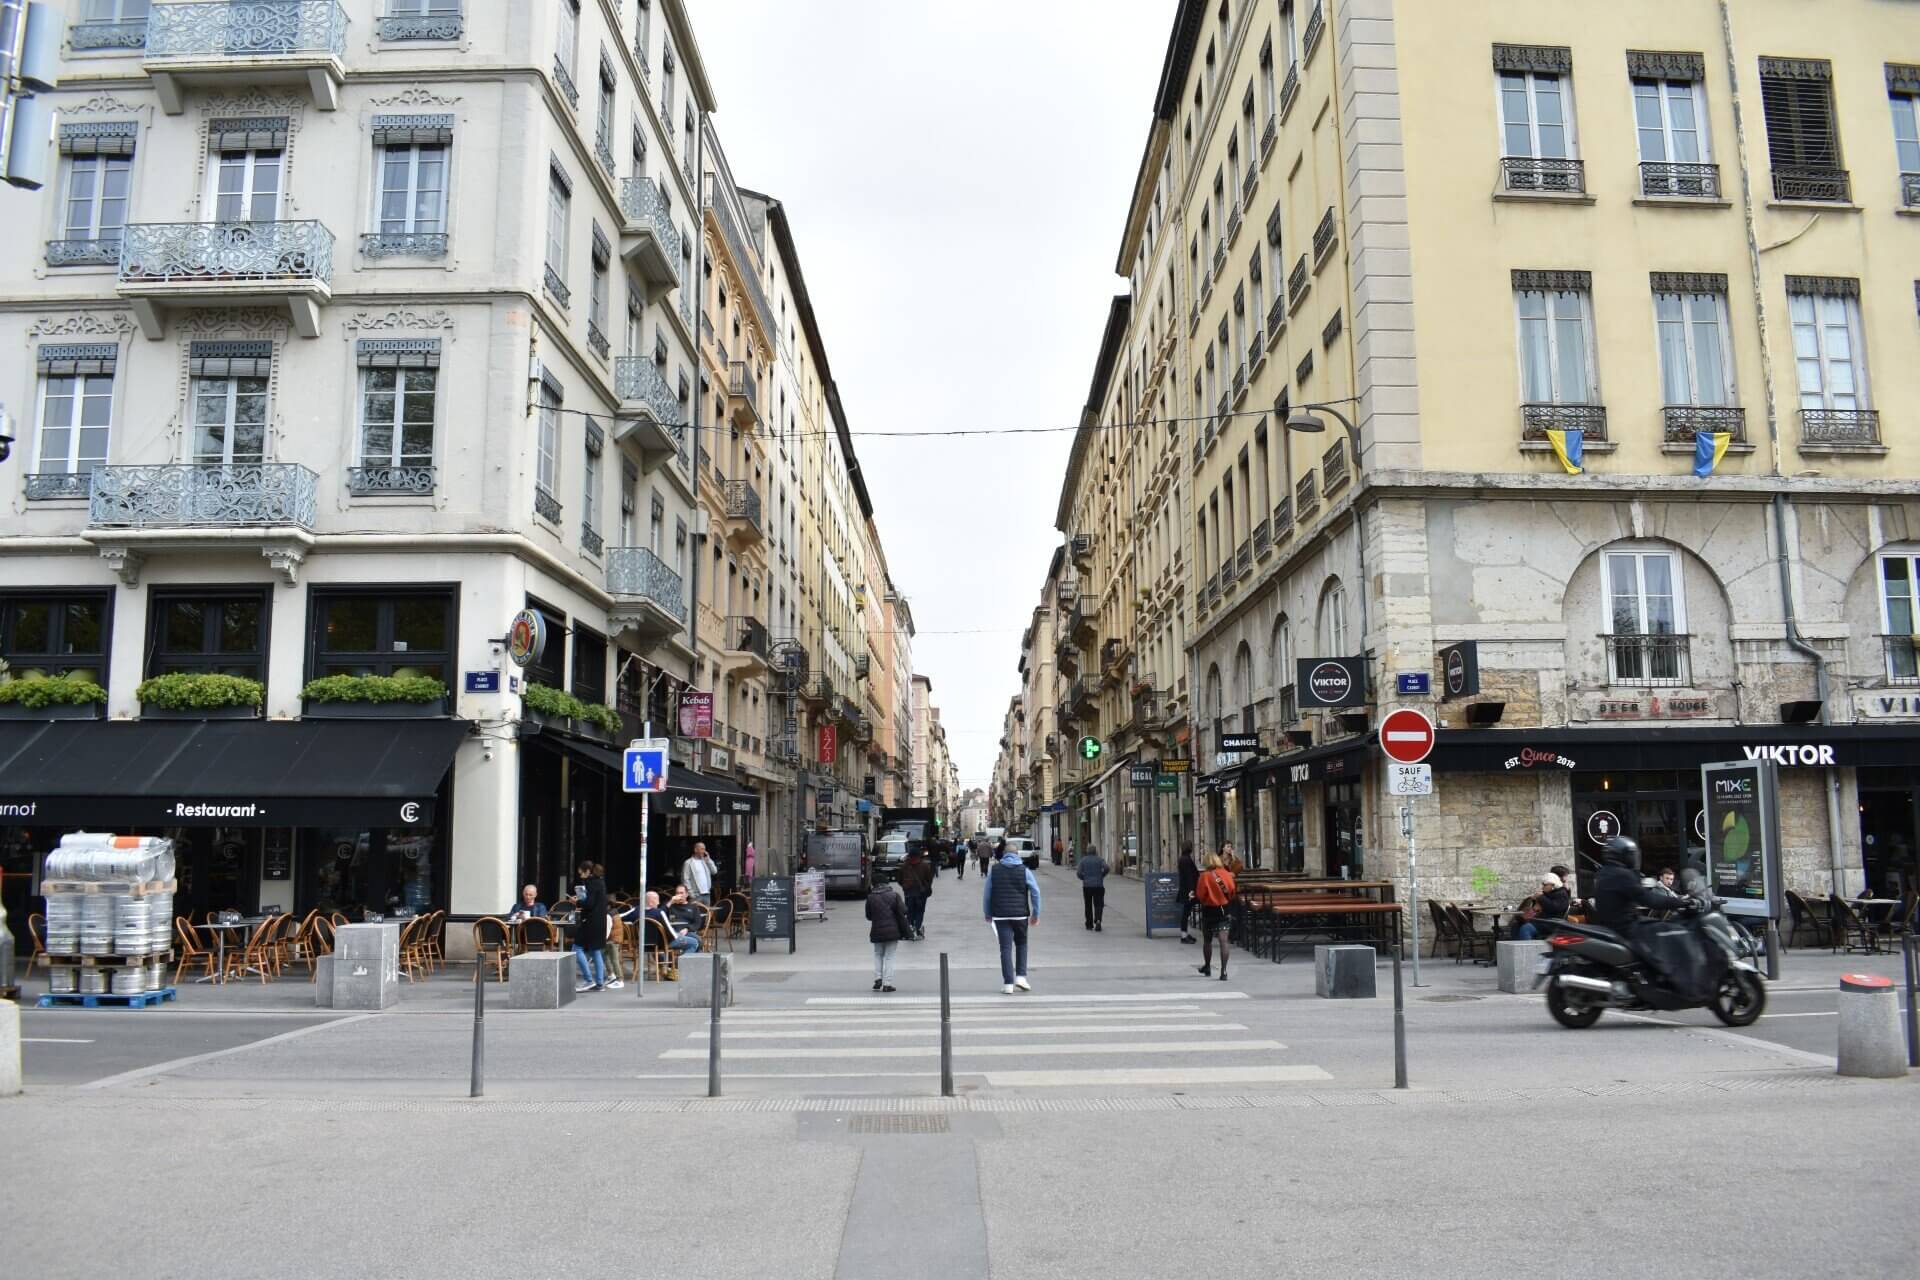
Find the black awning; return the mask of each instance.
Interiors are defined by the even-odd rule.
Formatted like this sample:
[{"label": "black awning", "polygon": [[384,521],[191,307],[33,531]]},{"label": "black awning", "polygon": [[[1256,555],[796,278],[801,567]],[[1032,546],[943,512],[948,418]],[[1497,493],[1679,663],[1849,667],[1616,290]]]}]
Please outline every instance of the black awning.
[{"label": "black awning", "polygon": [[1792,725],[1666,725],[1440,730],[1430,760],[1436,771],[1533,774],[1575,771],[1652,771],[1691,770],[1706,762],[1768,758],[1783,768],[1830,767],[1910,767],[1920,756],[1920,724]]},{"label": "black awning", "polygon": [[1280,755],[1267,757],[1245,767],[1247,784],[1254,788],[1287,786],[1301,783],[1356,778],[1364,772],[1372,740],[1364,736],[1330,742]]},{"label": "black awning", "polygon": [[731,815],[758,815],[761,811],[760,799],[757,794],[731,781],[675,764],[669,768],[665,807],[673,812]]},{"label": "black awning", "polygon": [[12,825],[82,825],[95,828],[197,826],[401,828],[432,825],[434,799],[459,743],[472,728],[465,720],[434,718],[421,720],[179,721],[175,720],[0,722],[0,823]]}]

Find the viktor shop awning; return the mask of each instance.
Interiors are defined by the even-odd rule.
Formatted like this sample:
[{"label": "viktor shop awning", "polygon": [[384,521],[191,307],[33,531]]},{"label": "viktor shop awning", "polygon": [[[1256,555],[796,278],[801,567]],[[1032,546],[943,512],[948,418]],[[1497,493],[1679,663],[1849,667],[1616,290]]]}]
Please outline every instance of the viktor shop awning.
[{"label": "viktor shop awning", "polygon": [[413,720],[184,721],[179,720],[0,722],[0,825],[86,826],[98,830],[188,826],[417,828],[433,824],[436,793],[470,724],[462,719]]}]

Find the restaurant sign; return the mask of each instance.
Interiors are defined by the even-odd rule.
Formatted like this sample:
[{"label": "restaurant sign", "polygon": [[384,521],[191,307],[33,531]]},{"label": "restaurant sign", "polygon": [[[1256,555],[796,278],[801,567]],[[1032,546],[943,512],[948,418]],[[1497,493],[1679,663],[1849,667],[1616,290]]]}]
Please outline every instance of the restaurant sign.
[{"label": "restaurant sign", "polygon": [[1363,704],[1366,700],[1366,660],[1364,656],[1299,659],[1297,665],[1298,704],[1302,709],[1313,708],[1335,709]]},{"label": "restaurant sign", "polygon": [[711,691],[686,690],[679,695],[678,708],[679,732],[682,737],[704,739],[713,737],[713,695]]}]

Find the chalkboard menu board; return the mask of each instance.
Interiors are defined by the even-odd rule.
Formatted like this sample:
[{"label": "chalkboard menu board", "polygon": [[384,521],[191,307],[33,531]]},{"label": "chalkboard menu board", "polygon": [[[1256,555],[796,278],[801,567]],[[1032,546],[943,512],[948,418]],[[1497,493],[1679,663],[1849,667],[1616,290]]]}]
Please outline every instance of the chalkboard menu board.
[{"label": "chalkboard menu board", "polygon": [[1184,906],[1180,893],[1178,873],[1165,871],[1147,872],[1144,880],[1146,928],[1147,936],[1151,937],[1155,929],[1177,929],[1181,925]]},{"label": "chalkboard menu board", "polygon": [[795,882],[792,876],[755,877],[752,881],[752,902],[750,914],[750,952],[757,952],[757,940],[785,938],[788,942],[790,955],[795,949]]}]

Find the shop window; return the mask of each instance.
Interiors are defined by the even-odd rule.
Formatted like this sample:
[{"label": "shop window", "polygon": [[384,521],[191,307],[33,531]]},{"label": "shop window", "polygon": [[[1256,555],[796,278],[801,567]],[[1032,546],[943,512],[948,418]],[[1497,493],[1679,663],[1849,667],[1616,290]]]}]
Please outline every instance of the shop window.
[{"label": "shop window", "polygon": [[559,689],[566,688],[566,644],[568,628],[567,616],[529,597],[527,607],[540,615],[545,623],[546,641],[544,652],[526,668],[527,681]]},{"label": "shop window", "polygon": [[603,703],[607,701],[607,683],[606,668],[607,642],[603,637],[583,627],[576,626],[573,634],[572,669],[572,691],[575,696],[589,703]]},{"label": "shop window", "polygon": [[155,593],[149,615],[147,675],[154,676],[176,672],[215,673],[266,681],[268,602],[263,594],[215,595],[182,595]]},{"label": "shop window", "polygon": [[309,665],[312,676],[347,675],[425,676],[445,681],[450,680],[455,626],[454,602],[450,591],[412,593],[314,592],[311,616],[312,634]]},{"label": "shop window", "polygon": [[72,675],[106,685],[106,650],[110,633],[111,595],[104,593],[49,595],[11,593],[0,597],[0,657],[13,680]]}]

